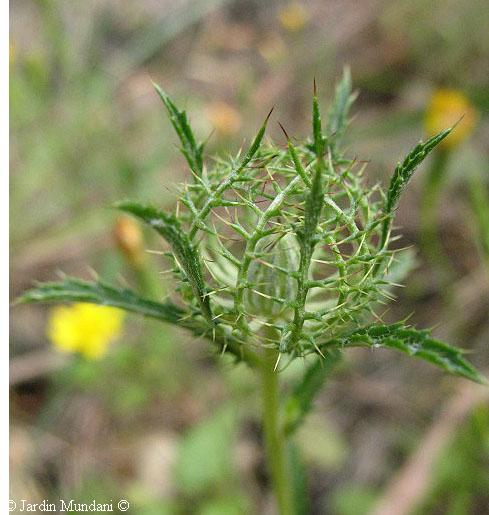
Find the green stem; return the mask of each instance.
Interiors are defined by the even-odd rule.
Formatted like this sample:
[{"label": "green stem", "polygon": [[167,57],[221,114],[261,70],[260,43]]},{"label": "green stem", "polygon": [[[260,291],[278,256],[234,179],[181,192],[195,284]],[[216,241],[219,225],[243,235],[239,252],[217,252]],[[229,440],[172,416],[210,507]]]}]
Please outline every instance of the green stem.
[{"label": "green stem", "polygon": [[471,205],[475,222],[477,226],[477,232],[478,240],[481,256],[489,271],[489,199],[487,193],[487,189],[485,184],[482,180],[480,176],[472,174],[469,178],[469,189]]},{"label": "green stem", "polygon": [[286,438],[280,423],[280,409],[278,372],[274,370],[274,358],[276,358],[276,351],[266,350],[264,359],[261,366],[261,377],[263,412],[263,426],[267,464],[280,515],[294,515],[293,489],[291,482],[289,466],[287,459],[287,445]]},{"label": "green stem", "polygon": [[420,215],[420,242],[423,249],[428,260],[432,266],[439,282],[442,286],[446,284],[452,274],[452,268],[450,263],[446,256],[438,235],[437,226],[438,217],[437,214],[438,206],[447,164],[450,152],[445,149],[437,149],[434,154],[431,166],[427,173],[421,198]]},{"label": "green stem", "polygon": [[142,263],[134,264],[132,265],[140,293],[153,300],[161,298],[163,295],[163,289],[158,285],[154,278],[158,276],[147,261]]}]

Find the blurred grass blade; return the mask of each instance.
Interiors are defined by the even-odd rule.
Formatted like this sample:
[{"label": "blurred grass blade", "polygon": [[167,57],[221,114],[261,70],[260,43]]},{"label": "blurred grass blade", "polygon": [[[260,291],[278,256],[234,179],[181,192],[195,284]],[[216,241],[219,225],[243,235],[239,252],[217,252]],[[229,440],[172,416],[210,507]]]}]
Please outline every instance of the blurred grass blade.
[{"label": "blurred grass blade", "polygon": [[471,204],[473,215],[477,229],[478,238],[480,247],[486,262],[489,266],[489,197],[487,194],[487,187],[483,180],[478,176],[471,176],[469,179],[469,185]]},{"label": "blurred grass blade", "polygon": [[17,301],[21,303],[71,302],[82,302],[110,306],[171,323],[178,323],[179,319],[185,314],[182,309],[171,303],[160,303],[142,298],[131,290],[113,287],[101,281],[85,281],[75,278],[67,277],[58,282],[39,283],[36,287],[25,292]]},{"label": "blurred grass blade", "polygon": [[326,353],[324,358],[319,358],[311,365],[307,369],[302,380],[297,384],[285,404],[285,415],[284,430],[287,435],[291,434],[302,424],[303,420],[312,408],[313,400],[321,389],[332,370],[339,360],[341,355],[337,350],[333,349],[332,352]]},{"label": "blurred grass blade", "polygon": [[332,104],[328,112],[328,117],[326,130],[328,143],[333,149],[339,145],[346,130],[348,122],[348,116],[350,108],[356,97],[356,94],[352,94],[352,87],[350,69],[344,68],[342,79],[336,87],[335,94]]},{"label": "blurred grass blade", "polygon": [[170,120],[182,144],[181,150],[187,161],[191,169],[197,177],[201,177],[203,169],[203,154],[204,144],[196,142],[193,132],[188,122],[186,112],[179,110],[167,94],[157,84],[153,83],[155,89],[168,111]]},{"label": "blurred grass blade", "polygon": [[154,229],[168,242],[179,265],[185,273],[195,295],[200,305],[203,315],[209,322],[213,323],[209,297],[206,293],[202,270],[201,260],[196,246],[192,244],[187,234],[182,228],[175,215],[166,213],[150,206],[145,206],[137,202],[129,201],[123,201],[115,204],[115,207],[140,219]]},{"label": "blurred grass blade", "polygon": [[488,383],[468,361],[463,358],[463,350],[449,345],[431,337],[427,330],[417,330],[400,323],[391,325],[372,325],[354,331],[344,337],[331,340],[320,346],[321,350],[329,350],[333,348],[356,347],[363,346],[375,348],[385,347],[399,350],[411,356],[423,359],[454,375],[458,375],[479,383]]},{"label": "blurred grass blade", "polygon": [[172,2],[161,6],[161,15],[153,19],[147,28],[143,27],[123,46],[118,45],[116,50],[110,57],[110,62],[106,64],[110,71],[109,76],[116,76],[121,83],[135,70],[142,66],[159,53],[173,39],[196,23],[203,19],[210,13],[229,2],[229,0],[188,0],[180,2]]},{"label": "blurred grass blade", "polygon": [[384,246],[387,240],[389,229],[393,213],[397,205],[399,198],[416,169],[432,150],[444,139],[449,135],[453,127],[444,130],[424,142],[421,142],[410,151],[402,163],[398,164],[391,179],[384,206],[384,211],[386,218],[383,225],[381,241],[381,248]]}]

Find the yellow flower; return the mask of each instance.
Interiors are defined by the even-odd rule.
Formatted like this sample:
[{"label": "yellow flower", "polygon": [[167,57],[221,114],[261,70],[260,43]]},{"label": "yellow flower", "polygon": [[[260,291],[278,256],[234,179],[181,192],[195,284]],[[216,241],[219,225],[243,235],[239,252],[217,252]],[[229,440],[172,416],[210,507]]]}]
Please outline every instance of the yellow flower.
[{"label": "yellow flower", "polygon": [[85,303],[77,303],[70,306],[62,306],[54,308],[51,312],[47,328],[47,335],[56,347],[63,352],[77,352],[91,359],[96,359],[101,357],[106,353],[109,343],[119,336],[125,312],[116,308]]},{"label": "yellow flower", "polygon": [[232,106],[224,102],[215,102],[205,107],[205,113],[208,119],[214,127],[218,134],[227,137],[234,135],[240,129],[242,121],[239,112]]},{"label": "yellow flower", "polygon": [[444,129],[453,126],[456,122],[460,120],[460,122],[449,136],[439,144],[446,149],[450,149],[456,147],[471,134],[475,125],[477,117],[476,111],[466,96],[460,90],[440,89],[434,93],[429,103],[425,118],[425,129],[429,136],[433,136]]},{"label": "yellow flower", "polygon": [[304,5],[297,2],[291,2],[281,10],[278,15],[279,23],[287,30],[293,32],[299,31],[305,26],[309,19],[309,14]]}]

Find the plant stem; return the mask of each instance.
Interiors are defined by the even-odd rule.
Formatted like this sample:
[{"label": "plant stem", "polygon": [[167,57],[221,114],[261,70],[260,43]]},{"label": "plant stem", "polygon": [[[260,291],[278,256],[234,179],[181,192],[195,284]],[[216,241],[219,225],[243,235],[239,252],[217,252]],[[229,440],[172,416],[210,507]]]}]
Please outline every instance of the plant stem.
[{"label": "plant stem", "polygon": [[486,186],[480,176],[472,174],[469,178],[469,190],[472,209],[476,227],[481,256],[485,262],[489,271],[489,199],[486,192]]},{"label": "plant stem", "polygon": [[452,268],[450,263],[446,256],[440,241],[437,229],[437,210],[449,155],[449,151],[445,149],[437,149],[434,154],[432,164],[427,173],[422,194],[420,210],[420,242],[427,258],[432,266],[441,287],[444,287],[452,274]]},{"label": "plant stem", "polygon": [[294,515],[293,490],[290,479],[290,473],[287,458],[286,437],[280,423],[280,412],[278,372],[274,370],[274,358],[276,358],[276,351],[265,349],[265,358],[261,365],[261,377],[263,412],[263,426],[267,464],[280,515]]}]

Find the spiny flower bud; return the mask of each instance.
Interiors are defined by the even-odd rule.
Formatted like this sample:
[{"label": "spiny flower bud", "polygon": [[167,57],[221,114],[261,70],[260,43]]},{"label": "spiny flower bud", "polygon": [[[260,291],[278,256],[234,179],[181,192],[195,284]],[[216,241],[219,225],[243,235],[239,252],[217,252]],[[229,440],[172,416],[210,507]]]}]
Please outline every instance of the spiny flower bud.
[{"label": "spiny flower bud", "polygon": [[[407,270],[402,251],[389,250],[394,216],[400,197],[418,167],[429,154],[450,135],[453,127],[449,127],[413,147],[397,165],[387,188],[369,185],[357,160],[347,158],[342,151],[341,141],[349,122],[349,109],[354,99],[349,71],[345,70],[323,124],[315,83],[312,107],[312,138],[304,141],[292,140],[284,128],[285,144],[263,143],[271,110],[249,146],[232,158],[204,160],[205,143],[195,137],[187,116],[159,86],[155,86],[181,143],[181,150],[190,169],[190,180],[181,185],[177,208],[171,213],[131,200],[116,203],[116,207],[144,222],[166,241],[176,284],[170,298],[162,302],[145,298],[127,288],[116,288],[101,281],[89,282],[68,277],[57,283],[44,283],[23,294],[20,302],[76,301],[120,308],[182,327],[210,340],[221,349],[263,373],[265,394],[277,386],[272,377],[273,360],[277,370],[282,356],[288,361],[313,353],[325,358],[348,346],[389,347],[426,360],[449,372],[480,382],[485,381],[464,358],[460,350],[430,337],[429,332],[412,329],[402,323],[385,325],[377,311]],[[142,244],[139,231],[125,218],[118,222],[116,232],[120,246],[130,259],[137,262],[142,256]],[[59,343],[66,348],[78,348],[77,327],[69,316],[66,324],[59,324],[59,332],[71,338]],[[305,374],[307,389],[316,382],[315,374],[322,371],[323,363],[317,362]],[[287,426],[292,428],[303,415],[296,413]],[[364,325],[373,315],[380,323]],[[312,398],[307,393],[304,404],[309,405]],[[82,332],[84,340],[92,335]]]},{"label": "spiny flower bud", "polygon": [[255,252],[257,257],[250,266],[248,278],[251,287],[246,290],[245,301],[247,312],[253,315],[260,316],[270,320],[277,318],[287,309],[288,300],[295,297],[297,290],[296,280],[293,276],[299,265],[300,250],[295,236],[287,233],[284,237],[270,236],[261,239]]}]

